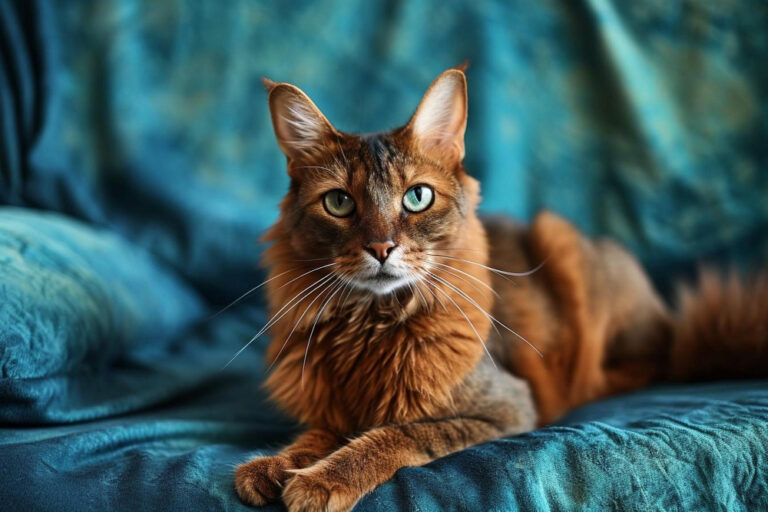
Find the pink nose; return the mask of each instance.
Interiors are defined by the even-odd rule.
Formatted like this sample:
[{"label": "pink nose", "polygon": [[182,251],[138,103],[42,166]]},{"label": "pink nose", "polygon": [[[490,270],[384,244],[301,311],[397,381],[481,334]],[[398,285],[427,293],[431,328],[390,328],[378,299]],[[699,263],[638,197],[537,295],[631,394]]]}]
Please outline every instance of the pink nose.
[{"label": "pink nose", "polygon": [[381,263],[383,264],[393,249],[397,246],[393,241],[389,240],[384,242],[371,242],[367,245],[365,249],[372,255]]}]

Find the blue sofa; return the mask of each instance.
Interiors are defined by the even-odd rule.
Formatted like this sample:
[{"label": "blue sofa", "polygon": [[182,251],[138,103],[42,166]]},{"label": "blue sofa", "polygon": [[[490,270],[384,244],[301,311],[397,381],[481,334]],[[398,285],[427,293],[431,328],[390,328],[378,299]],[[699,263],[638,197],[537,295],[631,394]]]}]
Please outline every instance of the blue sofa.
[{"label": "blue sofa", "polygon": [[[470,107],[466,167],[483,182],[485,212],[501,212],[526,221],[540,208],[552,208],[590,234],[613,236],[636,252],[667,297],[675,280],[690,278],[698,261],[749,268],[768,262],[768,35],[768,7],[744,1],[612,2],[606,0],[479,2],[333,1],[281,3],[113,0],[0,1],[0,510],[246,510],[232,488],[234,465],[286,443],[299,428],[269,405],[262,390],[264,339],[223,366],[265,321],[263,298],[257,293],[219,315],[211,315],[261,280],[259,235],[275,218],[277,203],[287,187],[283,158],[274,143],[260,76],[301,85],[342,131],[371,131],[404,123],[434,75],[469,58]],[[474,447],[420,468],[406,468],[359,503],[356,510],[703,510],[768,510],[768,385],[765,380],[657,387],[583,407],[552,427]]]}]

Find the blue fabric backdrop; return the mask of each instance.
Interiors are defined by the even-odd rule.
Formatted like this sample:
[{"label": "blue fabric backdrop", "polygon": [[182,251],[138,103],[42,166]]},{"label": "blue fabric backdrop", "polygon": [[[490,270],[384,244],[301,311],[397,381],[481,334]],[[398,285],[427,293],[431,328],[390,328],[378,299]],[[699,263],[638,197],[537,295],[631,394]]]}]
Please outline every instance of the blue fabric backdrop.
[{"label": "blue fabric backdrop", "polygon": [[[223,364],[265,321],[259,295],[211,320],[209,314],[260,281],[258,236],[276,217],[276,204],[287,188],[284,161],[273,139],[260,76],[296,83],[307,91],[340,130],[371,131],[403,124],[429,83],[442,70],[469,58],[470,120],[467,135],[467,168],[483,182],[485,212],[502,212],[526,220],[543,207],[554,209],[591,234],[615,236],[639,255],[663,290],[701,261],[752,267],[768,260],[768,30],[768,5],[744,0],[610,2],[606,0],[511,2],[333,1],[304,2],[103,0],[66,2],[10,0],[0,3],[0,205],[0,262],[0,507],[15,510],[241,509],[232,487],[232,466],[259,451],[275,449],[297,429],[269,406],[261,392],[263,340],[222,371]],[[477,447],[420,468],[405,469],[361,503],[359,509],[585,510],[753,510],[768,508],[768,385],[755,382],[656,389],[587,407],[558,426]]]}]

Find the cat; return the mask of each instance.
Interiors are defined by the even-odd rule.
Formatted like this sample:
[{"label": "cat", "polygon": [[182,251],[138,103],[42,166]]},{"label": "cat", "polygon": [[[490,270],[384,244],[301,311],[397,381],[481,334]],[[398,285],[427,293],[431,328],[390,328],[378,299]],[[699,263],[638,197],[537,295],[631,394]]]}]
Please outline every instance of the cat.
[{"label": "cat", "polygon": [[264,253],[272,340],[266,355],[272,370],[265,383],[273,401],[308,428],[293,443],[274,456],[254,458],[235,470],[235,488],[245,504],[262,505],[282,498],[289,511],[345,511],[402,467],[421,465],[471,445],[532,430],[553,421],[575,406],[612,394],[637,389],[657,380],[765,375],[768,359],[768,278],[754,278],[748,286],[706,275],[700,291],[688,293],[678,314],[670,312],[633,256],[611,240],[590,240],[564,219],[544,211],[527,227],[503,218],[478,218],[479,185],[463,167],[468,85],[461,67],[443,72],[430,86],[409,122],[393,131],[363,135],[338,132],[303,91],[292,85],[264,80],[277,142],[286,156],[291,188],[280,204],[280,217],[263,238],[272,245]]}]

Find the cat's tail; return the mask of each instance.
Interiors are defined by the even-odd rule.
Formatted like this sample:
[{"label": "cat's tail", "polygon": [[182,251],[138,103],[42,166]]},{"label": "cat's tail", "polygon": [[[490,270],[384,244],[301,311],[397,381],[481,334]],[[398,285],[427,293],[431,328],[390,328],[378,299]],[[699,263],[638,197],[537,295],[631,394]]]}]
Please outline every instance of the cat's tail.
[{"label": "cat's tail", "polygon": [[712,271],[703,271],[696,287],[680,290],[677,315],[673,321],[673,336],[669,362],[669,379],[679,381],[690,381],[768,377],[768,273],[759,274],[747,279],[741,279],[734,273],[725,278]]}]

